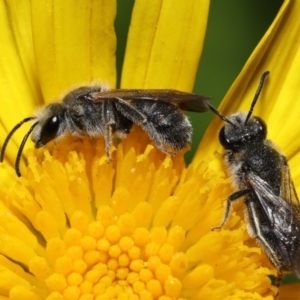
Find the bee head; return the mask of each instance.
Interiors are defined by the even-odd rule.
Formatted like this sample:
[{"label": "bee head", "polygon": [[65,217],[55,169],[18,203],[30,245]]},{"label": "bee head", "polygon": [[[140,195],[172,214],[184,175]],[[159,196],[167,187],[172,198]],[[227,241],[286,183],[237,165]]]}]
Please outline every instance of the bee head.
[{"label": "bee head", "polygon": [[32,139],[35,144],[36,148],[42,147],[50,141],[59,136],[63,134],[66,129],[66,122],[63,122],[64,107],[60,104],[50,104],[50,105],[42,109],[37,112],[36,116],[32,117],[25,118],[14,127],[7,136],[2,146],[0,157],[0,161],[3,162],[6,148],[9,141],[13,135],[24,123],[35,120],[35,122],[30,128],[23,138],[22,142],[18,150],[15,166],[16,173],[20,178],[21,174],[19,168],[21,156],[27,140],[31,133],[32,135]]},{"label": "bee head", "polygon": [[[257,117],[251,117],[247,119],[247,113],[242,112],[238,112],[228,117],[229,123],[225,122],[225,124],[221,130],[220,129],[219,138],[220,142],[225,149],[238,150],[251,143],[255,143],[257,141],[261,141],[265,139],[267,135],[267,128],[265,122],[261,118]],[[247,124],[245,121],[247,120]]]},{"label": "bee head", "polygon": [[257,101],[263,86],[265,79],[268,75],[270,71],[267,71],[262,74],[259,85],[257,89],[252,102],[248,113],[240,112],[231,115],[227,118],[224,116],[215,108],[207,102],[208,107],[226,123],[220,131],[219,135],[219,139],[222,145],[225,149],[238,150],[252,142],[265,140],[267,133],[267,128],[265,122],[261,118],[257,117],[252,117],[252,113]]},{"label": "bee head", "polygon": [[65,110],[60,103],[55,103],[47,106],[48,107],[43,108],[36,113],[37,123],[32,132],[32,140],[35,144],[35,148],[40,148],[57,137],[61,136],[66,130],[66,125],[64,116]]}]

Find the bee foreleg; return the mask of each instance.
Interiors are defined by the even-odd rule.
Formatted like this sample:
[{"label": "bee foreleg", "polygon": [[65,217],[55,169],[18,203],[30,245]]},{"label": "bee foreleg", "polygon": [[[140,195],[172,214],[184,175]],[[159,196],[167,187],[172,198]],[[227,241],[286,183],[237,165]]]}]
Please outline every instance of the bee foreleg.
[{"label": "bee foreleg", "polygon": [[227,221],[229,217],[232,205],[232,201],[233,202],[244,196],[250,192],[249,188],[244,190],[241,190],[236,192],[232,194],[227,198],[226,203],[225,211],[223,217],[223,219],[220,225],[211,228],[212,231],[221,229],[225,224]]}]

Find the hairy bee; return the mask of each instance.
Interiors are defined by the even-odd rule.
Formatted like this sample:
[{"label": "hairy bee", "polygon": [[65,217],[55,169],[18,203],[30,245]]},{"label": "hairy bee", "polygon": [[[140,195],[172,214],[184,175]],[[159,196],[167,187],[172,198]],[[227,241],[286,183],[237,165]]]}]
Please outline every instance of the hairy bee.
[{"label": "hairy bee", "polygon": [[160,150],[165,153],[173,154],[189,146],[191,142],[192,127],[190,121],[180,110],[185,110],[197,112],[204,112],[208,110],[207,97],[175,90],[161,89],[148,90],[138,89],[121,89],[111,90],[101,86],[84,86],[70,92],[58,103],[53,103],[39,110],[35,116],[26,118],[16,125],[8,135],[2,146],[0,160],[3,161],[6,147],[14,132],[26,122],[33,121],[33,124],[23,139],[18,151],[15,165],[16,175],[21,176],[19,166],[22,152],[30,134],[36,148],[40,148],[56,138],[61,137],[68,132],[77,136],[104,137],[106,154],[111,161],[111,157],[109,151],[112,144],[112,135],[114,134],[121,138],[125,137],[130,131],[134,123],[142,127]]},{"label": "hairy bee", "polygon": [[267,139],[267,126],[261,118],[251,115],[262,88],[265,79],[269,72],[264,72],[248,113],[240,112],[235,113],[226,118],[218,111],[208,103],[209,108],[225,122],[224,127],[220,130],[219,137],[220,142],[225,149],[225,155],[224,160],[234,184],[239,190],[230,195],[227,200],[223,219],[220,225],[212,229],[221,229],[229,218],[232,205],[234,201],[244,197],[245,211],[245,218],[249,235],[256,239],[258,243],[278,270],[278,285],[280,282],[284,271],[294,272],[300,280],[300,206],[297,194],[291,176],[286,157],[280,153],[271,141]]}]

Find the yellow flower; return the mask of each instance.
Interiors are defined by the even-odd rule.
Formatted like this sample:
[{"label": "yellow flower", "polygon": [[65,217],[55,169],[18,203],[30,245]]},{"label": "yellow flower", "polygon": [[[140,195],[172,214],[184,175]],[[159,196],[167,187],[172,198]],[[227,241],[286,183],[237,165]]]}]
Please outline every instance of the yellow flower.
[{"label": "yellow flower", "polygon": [[[182,153],[171,158],[162,153],[153,146],[145,133],[136,127],[122,142],[114,144],[112,163],[107,163],[103,139],[67,137],[56,144],[35,151],[28,142],[28,149],[24,152],[29,164],[21,163],[23,177],[16,180],[13,167],[17,150],[26,128],[15,133],[8,149],[5,163],[1,164],[0,241],[0,295],[5,299],[166,299],[272,299],[277,291],[268,276],[277,272],[262,252],[247,235],[240,208],[235,208],[224,230],[212,232],[211,227],[219,224],[223,213],[223,201],[231,193],[230,182],[223,174],[220,159],[212,156],[218,147],[217,141],[200,148],[192,165],[185,167]],[[2,3],[0,9],[2,55],[0,73],[2,107],[0,139],[4,140],[9,130],[23,118],[31,115],[36,106],[58,99],[67,91],[83,84],[100,81],[112,87],[116,86],[115,54],[116,42],[113,25],[117,5],[113,0],[91,1],[83,0],[78,2],[49,0]],[[133,11],[121,81],[121,88],[173,88],[191,92],[204,38],[209,2],[196,0],[184,1],[149,1],[137,0]],[[285,4],[262,43],[229,93],[231,99],[244,99],[247,107],[257,79],[264,67],[259,62],[261,48],[267,48],[283,28],[291,21],[295,22],[299,4]],[[218,129],[214,122],[206,135],[215,137]],[[279,78],[281,68],[274,68],[274,78]],[[286,153],[290,159],[296,148],[289,148]],[[253,83],[242,81],[244,77],[253,78]],[[270,124],[267,113],[261,115],[257,112]],[[269,97],[270,89],[266,88],[264,94]],[[238,110],[232,105],[230,112]],[[230,113],[221,107],[223,114]]]}]

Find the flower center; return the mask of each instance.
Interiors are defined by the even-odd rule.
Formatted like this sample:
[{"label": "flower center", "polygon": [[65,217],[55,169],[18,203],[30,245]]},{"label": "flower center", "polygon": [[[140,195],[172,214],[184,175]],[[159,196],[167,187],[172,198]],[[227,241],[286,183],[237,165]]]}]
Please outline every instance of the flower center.
[{"label": "flower center", "polygon": [[[120,217],[116,224],[105,225],[99,220],[89,223],[88,216],[81,211],[76,211],[72,216],[70,221],[71,225],[62,239],[56,237],[49,240],[47,246],[46,251],[54,266],[53,273],[46,278],[46,285],[52,293],[49,297],[59,293],[66,299],[79,299],[81,295],[88,295],[95,297],[102,295],[100,299],[108,297],[112,298],[122,295],[135,295],[158,298],[163,295],[171,298],[179,296],[183,285],[175,276],[179,275],[186,270],[188,260],[186,254],[175,251],[184,239],[185,232],[179,226],[172,228],[169,232],[163,227],[153,228],[151,232],[142,227],[134,228],[135,219],[132,214],[126,213]],[[36,257],[30,264],[30,268],[38,278],[42,275],[43,269],[37,266]],[[105,207],[106,213],[111,214],[110,207]],[[129,231],[133,234],[128,235]]]}]

